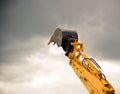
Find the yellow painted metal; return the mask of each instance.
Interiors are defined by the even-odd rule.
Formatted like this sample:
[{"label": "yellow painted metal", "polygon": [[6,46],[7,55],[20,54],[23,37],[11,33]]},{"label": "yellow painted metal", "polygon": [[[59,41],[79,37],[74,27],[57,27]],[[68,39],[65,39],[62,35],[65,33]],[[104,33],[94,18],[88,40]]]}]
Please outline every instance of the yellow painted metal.
[{"label": "yellow painted metal", "polygon": [[81,43],[76,41],[70,44],[73,45],[73,51],[71,52],[69,52],[68,57],[70,59],[70,63],[69,63],[70,65],[73,69],[83,84],[87,89],[88,90],[90,94],[115,94],[115,91],[111,84],[107,81],[104,75],[100,69],[96,67],[94,63],[93,64],[93,60],[92,62],[83,51],[84,51],[84,48],[83,43]]}]

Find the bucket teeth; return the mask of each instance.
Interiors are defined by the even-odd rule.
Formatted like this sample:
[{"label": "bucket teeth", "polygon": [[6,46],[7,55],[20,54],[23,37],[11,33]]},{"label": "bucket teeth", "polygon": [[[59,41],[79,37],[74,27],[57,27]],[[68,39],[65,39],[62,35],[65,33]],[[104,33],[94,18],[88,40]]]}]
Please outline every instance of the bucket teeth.
[{"label": "bucket teeth", "polygon": [[62,42],[62,30],[58,28],[57,28],[51,37],[49,43],[48,41],[48,45],[53,42],[54,42],[54,45],[56,43],[58,47],[60,47]]}]

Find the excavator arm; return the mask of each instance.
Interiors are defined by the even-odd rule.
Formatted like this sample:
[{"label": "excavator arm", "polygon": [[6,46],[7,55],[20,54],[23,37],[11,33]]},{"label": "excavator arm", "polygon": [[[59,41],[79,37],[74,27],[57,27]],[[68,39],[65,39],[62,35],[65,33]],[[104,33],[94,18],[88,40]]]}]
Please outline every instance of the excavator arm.
[{"label": "excavator arm", "polygon": [[70,65],[73,69],[76,74],[86,88],[89,92],[91,94],[115,94],[115,91],[111,84],[107,81],[105,75],[103,73],[101,68],[96,61],[92,58],[87,57],[87,56],[84,52],[84,48],[83,43],[79,42],[78,41],[78,36],[76,31],[60,30],[62,29],[57,28],[53,35],[52,36],[48,44],[50,44],[52,42],[57,43],[58,47],[62,47],[65,52],[66,52],[65,54],[70,60],[69,65],[70,63]]}]

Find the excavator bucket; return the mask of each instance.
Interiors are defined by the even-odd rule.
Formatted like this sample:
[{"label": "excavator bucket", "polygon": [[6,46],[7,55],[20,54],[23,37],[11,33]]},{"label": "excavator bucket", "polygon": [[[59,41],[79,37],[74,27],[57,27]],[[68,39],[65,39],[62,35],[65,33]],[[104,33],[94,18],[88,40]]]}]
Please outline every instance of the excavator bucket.
[{"label": "excavator bucket", "polygon": [[63,30],[59,28],[57,28],[54,33],[50,39],[49,44],[48,42],[48,46],[51,42],[54,42],[54,45],[56,43],[58,47],[62,47],[65,52],[67,52],[69,49],[71,45],[70,43],[76,41],[78,41],[78,35],[76,31],[68,30]]}]

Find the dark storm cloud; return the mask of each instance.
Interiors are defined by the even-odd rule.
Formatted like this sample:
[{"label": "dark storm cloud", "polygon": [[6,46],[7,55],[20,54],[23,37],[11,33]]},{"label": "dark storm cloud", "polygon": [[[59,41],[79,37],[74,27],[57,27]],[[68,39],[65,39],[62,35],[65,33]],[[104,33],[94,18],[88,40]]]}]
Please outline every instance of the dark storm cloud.
[{"label": "dark storm cloud", "polygon": [[9,2],[6,0],[2,2],[3,6],[2,7],[2,28],[0,34],[0,42],[2,46],[0,48],[3,48],[12,41],[10,40],[15,40],[24,41],[36,35],[47,37],[49,38],[57,27],[58,26],[64,26],[65,24],[69,26],[72,26],[72,29],[76,29],[76,26],[80,28],[78,31],[83,41],[85,41],[86,49],[91,54],[96,54],[101,55],[101,57],[108,59],[119,59],[119,47],[120,49],[119,37],[120,33],[119,32],[120,26],[120,22],[119,18],[120,14],[119,9],[119,1],[112,1],[114,0],[106,1],[95,1],[97,0],[87,1],[88,0],[80,1],[79,0],[71,1],[67,0],[63,2],[64,1],[58,1],[54,0],[50,1],[41,0],[31,1],[26,0],[18,1],[11,0]]},{"label": "dark storm cloud", "polygon": [[30,1],[26,0],[18,1],[11,0],[11,2],[4,2],[4,5],[2,9],[3,21],[4,21],[3,26],[4,35],[8,36],[21,37],[26,37],[30,35],[38,34],[42,35],[41,34],[47,35],[45,34],[50,34],[49,32],[53,31],[55,26],[60,23],[61,24],[67,23],[72,25],[79,24],[80,24],[81,20],[85,20],[81,18],[85,13],[90,14],[94,14],[98,11],[99,7],[101,7],[99,3],[102,3],[95,1],[95,0],[88,3],[87,2],[89,1],[77,1],[79,0],[72,1],[66,0],[68,1],[58,1],[52,0],[51,2],[42,0],[40,1],[38,0],[34,1]]},{"label": "dark storm cloud", "polygon": [[45,14],[48,12],[44,9],[43,5],[44,6],[42,2],[43,1],[36,0],[36,2],[32,1],[24,0],[26,1],[22,0],[20,1],[16,0],[18,1],[14,0],[10,0],[12,1],[6,2],[8,1],[4,2],[3,3],[4,6],[2,6],[1,14],[2,20],[2,29],[0,33],[2,34],[0,34],[3,39],[5,38],[5,40],[4,41],[8,39],[9,42],[9,38],[12,38],[10,37],[17,39],[15,38],[19,39],[23,40],[22,41],[37,34],[38,35],[40,36],[45,35],[51,31],[51,28],[48,28],[53,26],[50,26],[51,22],[51,14]]}]

